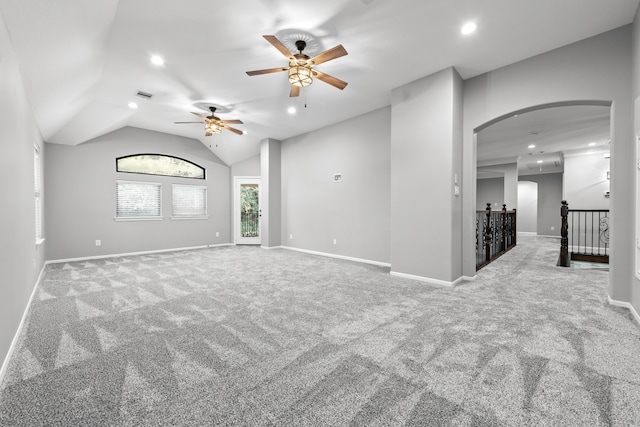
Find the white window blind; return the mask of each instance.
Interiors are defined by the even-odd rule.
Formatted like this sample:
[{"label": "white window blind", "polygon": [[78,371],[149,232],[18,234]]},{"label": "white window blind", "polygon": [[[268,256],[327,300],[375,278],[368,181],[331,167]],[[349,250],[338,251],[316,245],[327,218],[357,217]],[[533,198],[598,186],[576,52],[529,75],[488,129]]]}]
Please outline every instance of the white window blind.
[{"label": "white window blind", "polygon": [[161,218],[161,184],[157,183],[130,181],[116,181],[116,218],[157,219]]},{"label": "white window blind", "polygon": [[42,213],[41,190],[41,179],[42,181],[40,154],[37,145],[34,149],[34,182],[35,204],[35,235],[36,243],[38,243],[42,240],[43,236],[42,227]]},{"label": "white window blind", "polygon": [[173,184],[172,189],[172,216],[178,218],[206,218],[207,214],[207,187],[203,186],[187,185]]}]

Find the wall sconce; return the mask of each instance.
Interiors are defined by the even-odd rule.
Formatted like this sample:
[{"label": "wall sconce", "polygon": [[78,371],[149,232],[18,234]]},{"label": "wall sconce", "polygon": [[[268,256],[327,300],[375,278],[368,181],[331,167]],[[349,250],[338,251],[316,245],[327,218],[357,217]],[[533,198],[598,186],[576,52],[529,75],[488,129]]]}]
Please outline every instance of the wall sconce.
[{"label": "wall sconce", "polygon": [[607,171],[606,178],[608,180],[610,180],[610,171]]}]

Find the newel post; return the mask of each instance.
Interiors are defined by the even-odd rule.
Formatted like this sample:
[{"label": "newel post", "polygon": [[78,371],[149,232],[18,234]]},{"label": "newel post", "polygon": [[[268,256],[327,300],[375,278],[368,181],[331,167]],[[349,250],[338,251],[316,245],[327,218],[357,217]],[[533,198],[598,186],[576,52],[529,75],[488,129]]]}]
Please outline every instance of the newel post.
[{"label": "newel post", "polygon": [[567,201],[563,200],[561,208],[561,245],[559,258],[556,266],[570,267],[570,260],[568,252],[568,210],[569,210]]},{"label": "newel post", "polygon": [[513,218],[512,231],[511,231],[513,239],[513,245],[514,247],[517,243],[517,210],[515,209],[513,209]]},{"label": "newel post", "polygon": [[491,225],[491,204],[492,203],[488,202],[486,208],[486,218],[485,241],[485,261],[488,262],[491,260],[491,251],[492,235],[493,231]]},{"label": "newel post", "polygon": [[503,204],[502,212],[501,217],[502,226],[501,239],[501,251],[506,253],[507,247],[507,213],[506,204]]}]

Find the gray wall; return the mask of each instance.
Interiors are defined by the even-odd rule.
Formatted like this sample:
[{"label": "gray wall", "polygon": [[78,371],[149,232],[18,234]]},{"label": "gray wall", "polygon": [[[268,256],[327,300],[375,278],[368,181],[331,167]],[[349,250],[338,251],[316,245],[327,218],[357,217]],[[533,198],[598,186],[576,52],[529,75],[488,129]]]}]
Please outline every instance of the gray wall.
[{"label": "gray wall", "polygon": [[504,202],[504,178],[488,178],[484,179],[476,179],[476,210],[486,210],[486,204],[491,202],[491,210],[501,210]]},{"label": "gray wall", "polygon": [[[41,158],[46,158],[47,152],[33,117],[10,40],[2,15],[0,13],[0,183],[0,199],[2,204],[0,210],[0,305],[0,366],[5,360],[40,272],[44,264],[45,247],[50,243],[48,239],[37,247],[35,243],[34,174],[34,145],[39,145]],[[48,196],[46,186],[42,195],[46,202]],[[47,228],[44,232],[47,238]]]},{"label": "gray wall", "polygon": [[[499,209],[502,209],[502,204],[506,204],[508,210],[517,209],[518,193],[518,165],[515,161],[511,163],[507,163],[488,166],[478,166],[476,170],[478,174],[486,172],[492,173],[503,177],[503,183],[504,187],[503,192],[503,201],[498,205]],[[483,208],[486,208],[486,201]]]},{"label": "gray wall", "polygon": [[422,280],[450,283],[461,278],[461,198],[454,195],[455,175],[461,176],[462,81],[455,69],[449,68],[392,90],[391,158],[391,273],[418,277]]},{"label": "gray wall", "polygon": [[[633,127],[634,135],[640,135],[640,8],[636,13],[633,26],[633,33],[632,35],[633,43],[632,50],[633,48],[632,92],[634,100],[634,112]],[[632,297],[631,302],[637,313],[640,315],[640,281],[635,274],[632,278]],[[635,217],[638,218],[633,237],[640,240],[640,212],[638,212],[636,206]],[[635,267],[635,271],[640,271],[640,253],[636,252],[636,257],[638,257],[638,263]],[[640,204],[640,196],[637,188],[634,200]],[[636,147],[636,153],[636,158],[640,157],[640,152],[637,151],[640,148]],[[635,248],[634,251],[640,251],[640,248]],[[636,186],[640,185],[636,182],[633,182]]]},{"label": "gray wall", "polygon": [[607,173],[610,169],[610,164],[609,159],[605,159],[603,153],[577,156],[565,157],[564,164],[563,199],[567,201],[570,209],[610,209],[609,198],[605,197],[604,193],[610,190],[610,182],[607,178]]},{"label": "gray wall", "polygon": [[560,236],[561,219],[560,218],[560,209],[562,198],[563,186],[562,188],[563,177],[563,173],[551,173],[549,174],[527,175],[519,178],[520,181],[530,181],[538,184],[537,221],[537,232],[540,235],[555,236]]},{"label": "gray wall", "polygon": [[[297,248],[380,262],[389,263],[390,219],[390,108],[386,107],[307,134],[285,140],[281,143],[282,191],[282,245]],[[334,173],[342,173],[342,182],[333,183]]]},{"label": "gray wall", "polygon": [[[127,127],[77,146],[47,144],[46,173],[48,195],[45,213],[49,244],[47,248],[47,258],[51,260],[189,247],[230,242],[229,168],[198,141],[177,136]],[[162,208],[164,217],[163,221],[115,221],[115,180],[136,180],[162,183]],[[139,153],[159,153],[183,158],[204,167],[206,171],[206,181],[190,179],[115,172],[115,158]],[[171,183],[207,185],[209,220],[171,220]],[[103,241],[99,248],[95,244],[96,239]]]},{"label": "gray wall", "polygon": [[243,161],[232,164],[230,167],[231,177],[246,176],[259,177],[261,173],[261,158],[259,154]]},{"label": "gray wall", "polygon": [[[474,131],[492,120],[535,106],[540,106],[551,103],[581,100],[612,101],[611,192],[612,225],[611,230],[612,254],[609,279],[609,294],[612,299],[630,302],[635,240],[633,235],[635,206],[634,182],[628,177],[633,176],[635,158],[633,137],[631,92],[629,87],[632,80],[631,26],[627,26],[536,56],[465,81],[464,104],[464,170],[472,172],[464,176],[464,188],[471,188],[475,186],[476,145]],[[464,223],[464,265],[466,276],[475,274],[475,244],[474,239],[475,219],[472,215],[476,205],[475,197],[463,191],[465,216]]]},{"label": "gray wall", "polygon": [[282,201],[281,164],[281,141],[273,139],[266,139],[261,142],[261,212],[261,229],[262,235],[261,243],[263,247],[277,247],[281,245],[282,215],[281,217]]}]

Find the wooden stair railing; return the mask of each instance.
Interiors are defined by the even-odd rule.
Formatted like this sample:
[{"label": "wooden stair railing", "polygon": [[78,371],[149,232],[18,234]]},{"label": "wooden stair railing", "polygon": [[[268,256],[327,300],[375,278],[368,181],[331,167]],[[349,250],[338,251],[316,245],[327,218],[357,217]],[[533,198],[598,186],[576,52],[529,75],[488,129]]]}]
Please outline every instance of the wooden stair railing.
[{"label": "wooden stair railing", "polygon": [[561,209],[561,246],[557,266],[569,267],[572,260],[599,263],[609,263],[609,209],[593,209],[589,210],[581,209],[569,209],[568,202],[563,199]]},{"label": "wooden stair railing", "polygon": [[505,203],[501,211],[491,211],[491,203],[487,203],[487,208],[483,211],[476,211],[476,270],[478,270],[491,262],[512,248],[516,245],[516,210],[507,211]]}]

